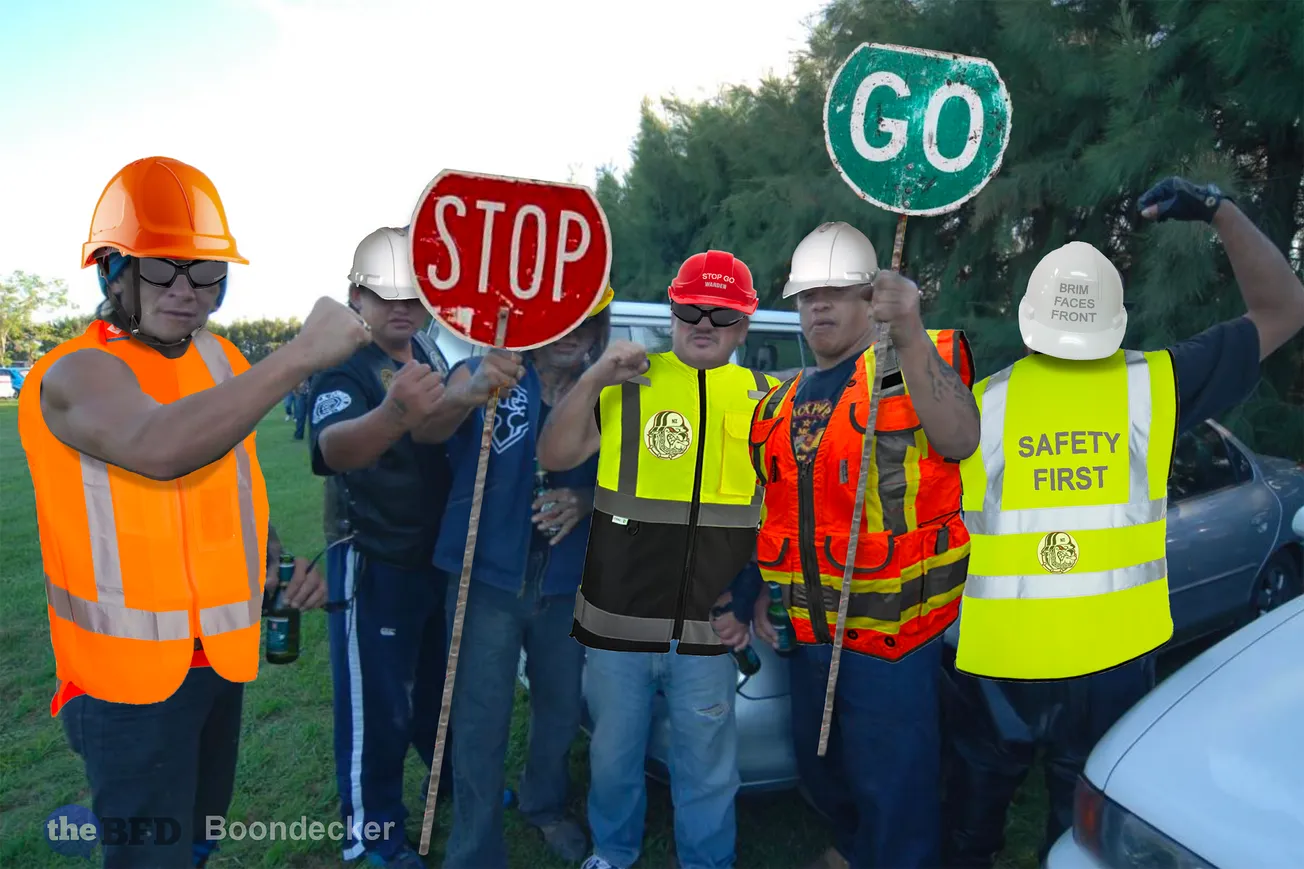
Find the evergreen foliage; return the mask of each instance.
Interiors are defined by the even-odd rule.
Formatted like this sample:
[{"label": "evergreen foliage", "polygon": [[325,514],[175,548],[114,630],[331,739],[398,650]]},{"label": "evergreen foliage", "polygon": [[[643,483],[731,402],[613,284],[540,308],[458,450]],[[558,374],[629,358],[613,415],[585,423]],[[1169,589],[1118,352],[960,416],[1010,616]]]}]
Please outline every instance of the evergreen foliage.
[{"label": "evergreen foliage", "polygon": [[[814,27],[793,75],[751,87],[731,87],[709,102],[645,103],[631,167],[622,178],[604,170],[596,186],[614,235],[613,283],[622,298],[659,300],[683,258],[710,247],[732,250],[752,268],[764,306],[779,308],[792,250],[804,235],[824,220],[845,220],[863,229],[888,262],[897,218],[860,200],[838,176],[825,149],[822,118],[825,91],[840,62],[861,42],[894,43],[984,57],[996,64],[1012,97],[1012,135],[1000,173],[960,210],[937,218],[910,218],[903,265],[924,290],[927,325],[968,330],[982,377],[1014,362],[1023,351],[1013,316],[1029,276],[1041,256],[1072,239],[1087,241],[1105,253],[1121,272],[1130,311],[1126,347],[1157,349],[1245,311],[1225,254],[1206,225],[1146,225],[1136,212],[1136,197],[1170,173],[1222,186],[1299,269],[1304,224],[1304,1],[1287,0],[834,0]],[[1259,451],[1304,459],[1304,338],[1298,337],[1264,363],[1264,378],[1254,397],[1223,420]]]}]

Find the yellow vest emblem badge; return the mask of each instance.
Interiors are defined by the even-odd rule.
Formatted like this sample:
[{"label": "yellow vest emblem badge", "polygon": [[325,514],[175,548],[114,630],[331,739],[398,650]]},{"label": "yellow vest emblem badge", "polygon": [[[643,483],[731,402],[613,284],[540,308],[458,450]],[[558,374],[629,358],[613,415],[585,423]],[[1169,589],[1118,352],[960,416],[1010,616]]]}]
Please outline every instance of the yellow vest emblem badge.
[{"label": "yellow vest emblem badge", "polygon": [[685,454],[692,443],[692,435],[691,428],[686,418],[679,412],[668,410],[655,413],[647,421],[644,432],[644,439],[646,447],[651,454],[660,459],[673,460]]},{"label": "yellow vest emblem badge", "polygon": [[1043,568],[1050,572],[1060,574],[1070,571],[1077,563],[1080,551],[1077,541],[1067,532],[1060,531],[1048,533],[1041,539],[1038,549],[1038,559]]}]

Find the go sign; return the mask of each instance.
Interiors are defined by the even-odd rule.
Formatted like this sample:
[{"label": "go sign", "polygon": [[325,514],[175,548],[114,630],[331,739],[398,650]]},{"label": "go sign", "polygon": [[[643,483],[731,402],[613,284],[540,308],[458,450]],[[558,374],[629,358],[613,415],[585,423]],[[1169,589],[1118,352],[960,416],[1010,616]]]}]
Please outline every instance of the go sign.
[{"label": "go sign", "polygon": [[[427,186],[412,217],[410,237],[412,269],[424,304],[440,324],[471,343],[526,351],[547,344],[582,324],[607,287],[612,247],[608,222],[592,191],[582,186],[444,170]],[[508,312],[504,343],[496,344],[499,313]]]},{"label": "go sign", "polygon": [[926,216],[951,211],[977,193],[999,169],[1010,134],[1012,110],[1008,93],[996,68],[985,59],[899,46],[867,43],[858,47],[841,66],[827,92],[824,117],[827,148],[835,166],[848,184],[866,201],[898,214]]}]

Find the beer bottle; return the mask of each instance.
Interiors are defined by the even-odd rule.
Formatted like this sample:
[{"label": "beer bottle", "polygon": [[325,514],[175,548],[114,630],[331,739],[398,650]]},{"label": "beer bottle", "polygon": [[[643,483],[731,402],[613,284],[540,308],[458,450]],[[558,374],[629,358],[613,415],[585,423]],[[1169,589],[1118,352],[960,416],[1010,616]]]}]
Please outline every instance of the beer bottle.
[{"label": "beer bottle", "polygon": [[777,636],[778,642],[778,654],[783,655],[789,655],[796,647],[795,633],[790,618],[782,601],[782,591],[778,583],[768,582],[770,601],[767,614]]},{"label": "beer bottle", "polygon": [[288,664],[296,661],[299,653],[300,611],[287,605],[284,600],[284,596],[295,572],[295,557],[289,553],[283,553],[280,558],[278,569],[278,583],[274,599],[267,618],[266,660],[271,664]]},{"label": "beer bottle", "polygon": [[735,659],[739,669],[743,676],[750,677],[759,671],[761,667],[761,662],[754,648],[750,645],[740,650],[733,650],[732,653]]},{"label": "beer bottle", "polygon": [[[535,500],[549,490],[548,474],[540,465],[536,456],[534,462],[535,478],[534,496]],[[538,527],[539,532],[545,537],[550,538],[556,535],[559,529],[555,527],[542,528]],[[547,502],[539,506],[539,513],[547,513],[556,505],[552,502]]]}]

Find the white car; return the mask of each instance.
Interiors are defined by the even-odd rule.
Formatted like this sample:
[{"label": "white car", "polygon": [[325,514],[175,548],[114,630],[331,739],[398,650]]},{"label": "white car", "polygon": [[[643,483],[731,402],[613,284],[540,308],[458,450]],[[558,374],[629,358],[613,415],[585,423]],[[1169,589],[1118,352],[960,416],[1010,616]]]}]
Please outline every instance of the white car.
[{"label": "white car", "polygon": [[[1047,857],[1046,869],[1299,869],[1304,866],[1304,600],[1302,596],[1259,618],[1192,660],[1134,706],[1093,749],[1078,787],[1073,828],[1059,839]],[[1304,533],[1304,511],[1299,510],[1292,523],[1297,534]]]}]

